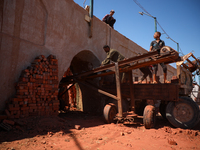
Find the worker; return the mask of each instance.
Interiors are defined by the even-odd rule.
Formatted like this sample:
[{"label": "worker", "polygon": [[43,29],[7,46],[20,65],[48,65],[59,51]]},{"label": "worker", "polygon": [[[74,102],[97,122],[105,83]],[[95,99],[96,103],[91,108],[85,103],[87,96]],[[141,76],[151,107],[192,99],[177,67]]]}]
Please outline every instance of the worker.
[{"label": "worker", "polygon": [[145,77],[149,76],[150,80],[150,83],[153,83],[152,74],[151,69],[150,71],[150,66],[146,66],[146,67],[139,68],[140,70],[143,74],[142,78],[141,78],[139,82],[138,80],[138,83],[142,83],[143,80],[147,78]]},{"label": "worker", "polygon": [[105,15],[102,20],[104,22],[107,24],[109,24],[113,29],[114,27],[113,28],[115,21],[116,23],[116,19],[113,18],[113,16],[115,12],[116,11],[112,10],[111,9],[110,14]]},{"label": "worker", "polygon": [[[139,69],[143,74],[142,78],[140,79],[141,80],[136,83],[143,83],[141,82],[147,78],[145,77],[149,76],[150,80],[150,83],[153,83],[152,74],[152,68],[151,70],[152,66],[151,64],[150,66],[148,66],[140,68]],[[142,53],[138,53],[138,56],[142,55],[140,54]]]},{"label": "worker", "polygon": [[[103,66],[111,63],[112,62],[118,62],[125,59],[125,57],[116,50],[114,49],[109,49],[111,48],[107,45],[103,46],[103,48],[107,55],[106,59],[102,61],[101,65]],[[124,83],[129,81],[127,81],[128,79],[128,75],[124,73],[120,73],[121,78],[121,82]],[[120,67],[122,68],[127,66],[129,65],[124,65],[126,66]]]},{"label": "worker", "polygon": [[[156,51],[160,52],[160,50],[164,45],[165,47],[165,43],[164,41],[160,39],[161,33],[159,32],[155,32],[154,34],[154,38],[155,40],[151,42],[150,47],[150,51]],[[167,81],[167,67],[164,63],[160,63],[161,66],[163,70],[164,74],[164,83],[169,83],[169,81]],[[156,65],[153,65],[153,83],[157,83],[156,79],[156,75],[158,70],[158,64],[154,64]]]}]

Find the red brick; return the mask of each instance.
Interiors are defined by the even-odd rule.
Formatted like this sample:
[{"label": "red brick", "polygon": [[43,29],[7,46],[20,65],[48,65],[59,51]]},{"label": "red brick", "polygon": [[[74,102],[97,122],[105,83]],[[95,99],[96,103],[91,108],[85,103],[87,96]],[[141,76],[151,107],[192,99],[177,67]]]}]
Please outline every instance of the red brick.
[{"label": "red brick", "polygon": [[10,112],[6,109],[5,108],[5,112],[8,117],[10,117]]},{"label": "red brick", "polygon": [[7,119],[8,116],[6,115],[0,115],[0,120]]},{"label": "red brick", "polygon": [[16,123],[14,121],[8,120],[3,120],[3,123],[11,125],[14,125]]},{"label": "red brick", "polygon": [[21,98],[14,98],[11,100],[19,102],[24,100]]},{"label": "red brick", "polygon": [[29,107],[21,107],[21,109],[22,111],[29,110]]},{"label": "red brick", "polygon": [[34,107],[38,105],[35,104],[28,104],[29,107]]},{"label": "red brick", "polygon": [[20,110],[20,107],[10,107],[9,110],[11,111]]}]

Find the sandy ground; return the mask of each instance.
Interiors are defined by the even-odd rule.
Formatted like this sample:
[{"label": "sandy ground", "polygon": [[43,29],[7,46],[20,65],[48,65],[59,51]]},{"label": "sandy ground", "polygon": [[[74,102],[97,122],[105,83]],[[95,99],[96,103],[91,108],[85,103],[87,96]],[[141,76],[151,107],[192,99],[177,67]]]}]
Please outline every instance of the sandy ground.
[{"label": "sandy ground", "polygon": [[200,122],[193,130],[186,129],[174,128],[165,120],[163,120],[161,116],[157,116],[157,121],[155,129],[145,129],[142,123],[142,119],[136,119],[137,123],[129,124],[105,124],[101,116],[95,116],[90,114],[86,114],[81,112],[69,112],[58,116],[50,117],[31,117],[24,119],[19,120],[24,124],[21,126],[14,125],[11,131],[6,131],[0,130],[0,150],[45,150],[115,150],[180,150],[189,150],[191,149],[200,150]]}]

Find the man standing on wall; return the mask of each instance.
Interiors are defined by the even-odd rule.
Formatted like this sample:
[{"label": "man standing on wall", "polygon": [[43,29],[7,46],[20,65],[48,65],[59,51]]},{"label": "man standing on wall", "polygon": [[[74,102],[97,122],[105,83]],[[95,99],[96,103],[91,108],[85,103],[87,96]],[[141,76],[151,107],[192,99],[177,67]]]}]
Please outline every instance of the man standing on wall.
[{"label": "man standing on wall", "polygon": [[101,20],[104,22],[107,24],[109,24],[113,29],[114,24],[116,21],[117,20],[113,18],[113,16],[115,12],[116,11],[112,10],[111,9],[110,14],[105,15],[103,19]]},{"label": "man standing on wall", "polygon": [[[165,42],[160,39],[161,33],[159,32],[155,32],[154,34],[154,38],[155,40],[151,42],[150,47],[150,51],[156,51],[160,52],[160,50],[164,45],[165,47]],[[169,83],[169,81],[167,81],[167,67],[164,63],[160,63],[161,66],[163,70],[164,74],[164,83]],[[156,75],[158,70],[158,64],[154,65],[153,66],[153,83],[157,83],[156,79]]]}]

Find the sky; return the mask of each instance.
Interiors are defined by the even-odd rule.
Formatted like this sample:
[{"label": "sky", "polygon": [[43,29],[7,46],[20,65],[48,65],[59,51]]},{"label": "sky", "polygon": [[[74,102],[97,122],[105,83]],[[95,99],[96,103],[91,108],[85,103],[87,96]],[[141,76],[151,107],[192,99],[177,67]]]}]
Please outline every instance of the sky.
[{"label": "sky", "polygon": [[[155,31],[154,18],[144,14],[144,15],[138,14],[141,12],[148,13],[157,18],[157,20],[161,27],[157,24],[157,31],[162,32],[161,39],[165,41],[165,45],[177,50],[177,43],[179,43],[179,51],[181,56],[188,54],[188,53],[193,52],[195,57],[200,57],[200,0],[122,0],[94,0],[94,6],[93,15],[101,20],[107,13],[108,15],[111,9],[115,10],[115,14],[112,16],[116,19],[116,23],[114,25],[114,29],[142,47],[147,50],[149,50],[151,41],[154,40],[153,35]],[[90,0],[73,0],[82,7],[86,5],[90,5]],[[168,34],[171,39],[167,38]],[[175,67],[175,63],[171,65]],[[139,8],[138,3],[140,6]],[[173,39],[174,41],[170,40]]]}]

